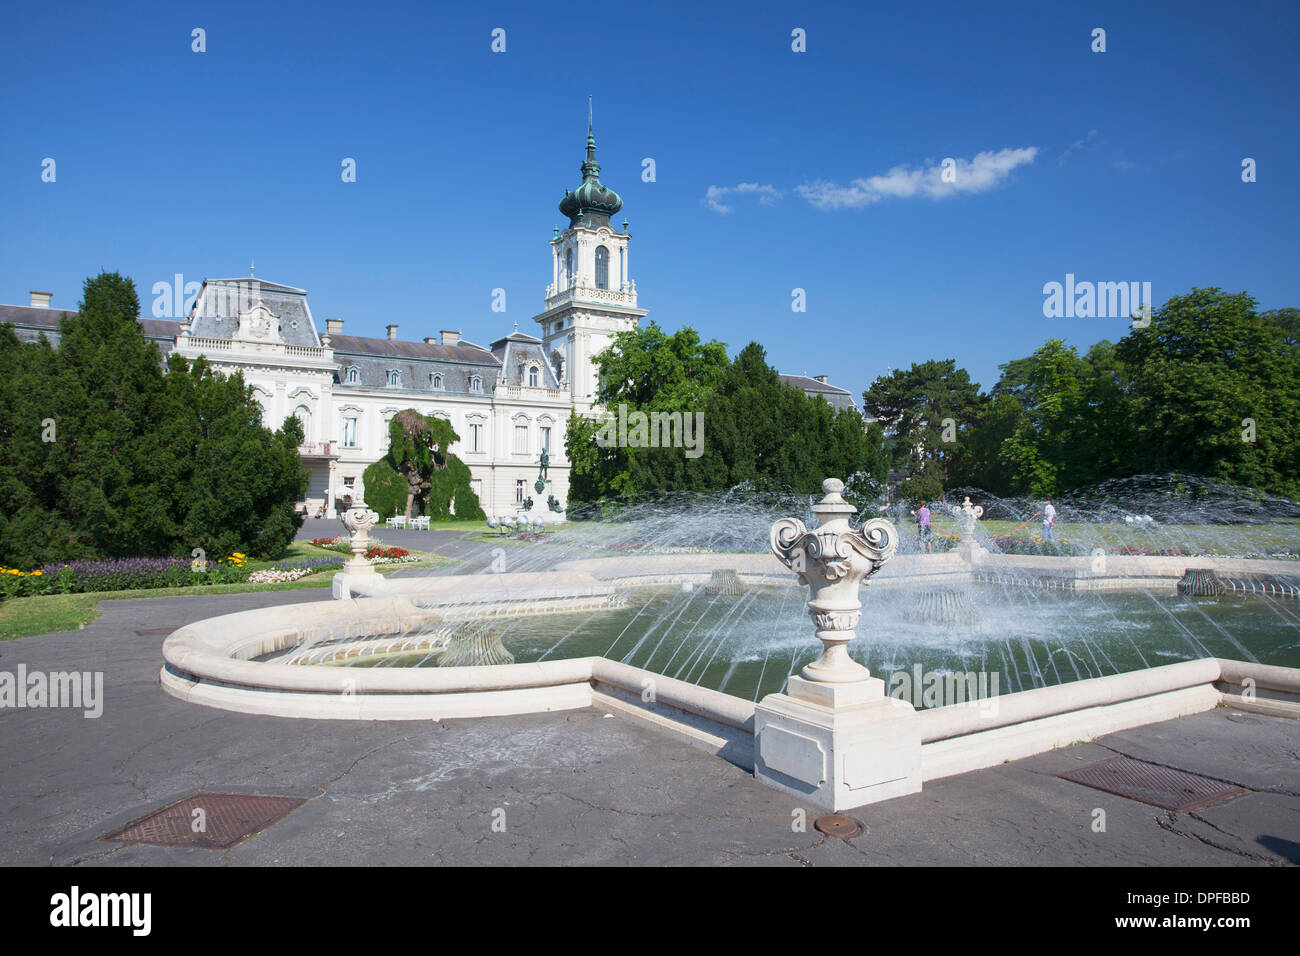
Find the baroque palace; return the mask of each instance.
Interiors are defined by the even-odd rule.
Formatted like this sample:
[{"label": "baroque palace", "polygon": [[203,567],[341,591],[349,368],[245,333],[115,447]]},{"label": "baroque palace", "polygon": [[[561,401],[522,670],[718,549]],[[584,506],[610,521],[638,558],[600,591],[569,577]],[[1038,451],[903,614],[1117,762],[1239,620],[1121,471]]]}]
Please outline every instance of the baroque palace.
[{"label": "baroque palace", "polygon": [[[473,487],[487,515],[512,514],[530,494],[542,449],[547,451],[554,496],[567,503],[570,466],[563,445],[570,410],[590,415],[597,383],[594,359],[619,331],[634,329],[646,311],[638,308],[635,282],[629,276],[627,220],[618,231],[609,219],[623,207],[621,197],[600,182],[590,121],[581,184],[558,204],[570,225],[551,240],[552,274],[538,322],[540,338],[516,330],[484,346],[463,339],[459,331],[447,330],[415,341],[398,339],[398,325],[388,325],[386,339],[344,334],[343,319],[327,318],[323,331],[314,320],[304,289],[252,277],[204,280],[184,320],[139,318],[144,334],[159,345],[165,358],[174,351],[189,360],[202,356],[225,373],[241,372],[262,410],[265,425],[275,428],[291,413],[301,420],[306,440],[299,451],[311,475],[304,505],[310,515],[338,516],[354,500],[364,497],[362,471],[387,452],[389,420],[405,407],[449,421],[461,440],[450,449],[471,469]],[[42,333],[57,346],[60,312],[50,308],[51,294],[32,291],[30,306],[0,306],[0,323],[12,322],[20,338],[33,341]],[[788,383],[841,408],[853,405],[850,394],[818,377],[782,376]]]}]

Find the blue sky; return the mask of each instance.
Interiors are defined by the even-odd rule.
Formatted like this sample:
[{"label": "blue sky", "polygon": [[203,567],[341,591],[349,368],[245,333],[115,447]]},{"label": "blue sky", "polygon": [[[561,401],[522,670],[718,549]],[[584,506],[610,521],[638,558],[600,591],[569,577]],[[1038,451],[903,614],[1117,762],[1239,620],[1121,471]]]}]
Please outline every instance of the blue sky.
[{"label": "blue sky", "polygon": [[[602,180],[621,194],[632,237],[631,272],[650,317],[671,330],[685,324],[736,349],[757,339],[781,371],[827,375],[858,396],[878,374],[928,358],[954,358],[987,388],[1001,364],[1059,336],[1081,347],[1124,334],[1125,319],[1043,317],[1043,283],[1065,279],[1151,282],[1155,301],[1208,284],[1253,293],[1264,309],[1296,305],[1298,187],[1297,3],[1029,3],[982,5],[928,1],[924,4],[386,4],[198,4],[28,5],[7,10],[0,73],[0,302],[26,304],[28,289],[52,290],[56,307],[74,308],[85,276],[112,268],[134,277],[147,315],[154,281],[242,275],[255,258],[259,277],[307,288],[315,318],[343,317],[347,333],[382,336],[389,321],[412,340],[451,327],[483,345],[518,326],[532,333],[550,272],[549,242],[564,190],[579,185],[588,93],[593,94]],[[937,178],[943,158],[956,160],[960,187]],[[357,183],[341,182],[342,158],[357,160]],[[1256,159],[1258,182],[1241,182],[1242,158]],[[490,311],[495,287],[507,290],[505,315]],[[205,29],[207,52],[191,52],[192,28]],[[792,289],[805,289],[807,312],[791,312]],[[1095,27],[1106,29],[1106,53],[1090,51]],[[491,52],[492,29],[506,30],[506,52]],[[41,182],[43,158],[56,160],[56,182]],[[793,29],[806,30],[806,53],[791,51]],[[656,182],[641,181],[644,158],[655,159]]]}]

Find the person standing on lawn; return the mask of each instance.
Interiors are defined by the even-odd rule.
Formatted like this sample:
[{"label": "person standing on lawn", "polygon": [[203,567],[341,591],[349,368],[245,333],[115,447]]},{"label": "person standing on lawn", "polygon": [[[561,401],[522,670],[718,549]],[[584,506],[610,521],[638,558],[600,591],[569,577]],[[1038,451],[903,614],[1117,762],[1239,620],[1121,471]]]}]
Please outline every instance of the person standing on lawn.
[{"label": "person standing on lawn", "polygon": [[1053,526],[1057,516],[1057,511],[1054,506],[1051,499],[1047,499],[1042,514],[1043,536],[1044,542],[1049,541],[1054,541]]}]

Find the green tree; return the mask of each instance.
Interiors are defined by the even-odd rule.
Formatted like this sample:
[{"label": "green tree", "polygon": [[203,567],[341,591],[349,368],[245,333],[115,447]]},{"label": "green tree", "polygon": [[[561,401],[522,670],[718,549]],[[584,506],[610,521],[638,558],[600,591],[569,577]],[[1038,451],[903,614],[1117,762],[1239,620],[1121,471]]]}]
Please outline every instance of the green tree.
[{"label": "green tree", "polygon": [[864,410],[880,422],[885,431],[893,465],[906,474],[898,493],[905,498],[938,498],[949,483],[948,467],[956,451],[956,445],[977,419],[981,403],[978,386],[970,381],[967,371],[956,366],[955,360],[927,361],[878,378],[863,395]]},{"label": "green tree", "polygon": [[471,471],[448,449],[460,439],[448,421],[434,416],[425,416],[412,409],[404,409],[396,414],[389,425],[390,444],[387,454],[363,473],[366,503],[383,517],[392,516],[401,507],[409,520],[419,504],[424,514],[436,519],[448,519],[454,501],[455,517],[465,519],[482,519],[484,515],[471,485]]},{"label": "green tree", "polygon": [[[1173,297],[1154,313],[1149,327],[1132,329],[1116,346],[1116,354],[1127,368],[1134,471],[1162,473],[1181,471],[1249,486],[1292,498],[1300,496],[1300,351],[1288,343],[1295,338],[1274,312],[1269,319],[1255,311],[1255,300],[1246,293],[1227,293],[1217,288],[1194,288],[1189,294]],[[1247,440],[1252,425],[1254,442]]]},{"label": "green tree", "polygon": [[262,427],[258,408],[239,377],[218,375],[201,359],[192,367],[174,355],[165,374],[159,349],[145,338],[137,320],[138,301],[132,281],[115,272],[87,279],[79,312],[60,319],[60,347],[19,341],[10,326],[0,331],[0,399],[6,412],[0,426],[0,561],[26,566],[66,559],[118,556],[188,555],[195,546],[219,556],[238,550],[261,557],[280,553],[302,523],[293,508],[307,481],[296,450],[302,433],[296,421],[274,433]]}]

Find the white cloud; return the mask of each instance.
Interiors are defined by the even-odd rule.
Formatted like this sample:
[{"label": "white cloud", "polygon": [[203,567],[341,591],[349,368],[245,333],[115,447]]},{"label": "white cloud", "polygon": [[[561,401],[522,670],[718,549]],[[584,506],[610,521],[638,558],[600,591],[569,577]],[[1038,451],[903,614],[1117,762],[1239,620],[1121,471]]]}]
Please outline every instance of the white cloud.
[{"label": "white cloud", "polygon": [[896,166],[883,175],[855,179],[847,186],[825,181],[815,181],[797,186],[796,191],[811,204],[822,209],[861,208],[888,198],[908,198],[923,197],[937,200],[965,193],[978,193],[994,188],[1005,180],[1016,167],[1033,162],[1038,152],[1036,147],[979,152],[972,159],[956,158],[951,165],[951,172],[945,182],[943,162],[928,161],[926,166],[918,169]]},{"label": "white cloud", "polygon": [[1070,155],[1076,151],[1085,148],[1091,144],[1097,136],[1097,130],[1094,129],[1089,131],[1086,137],[1080,138],[1070,145],[1058,158],[1058,164],[1063,166]]},{"label": "white cloud", "polygon": [[741,183],[733,187],[709,186],[703,201],[705,206],[721,214],[727,214],[733,212],[733,207],[723,202],[726,197],[733,194],[755,194],[759,196],[759,204],[770,205],[781,196],[780,192],[770,185],[761,185],[757,183]]}]

